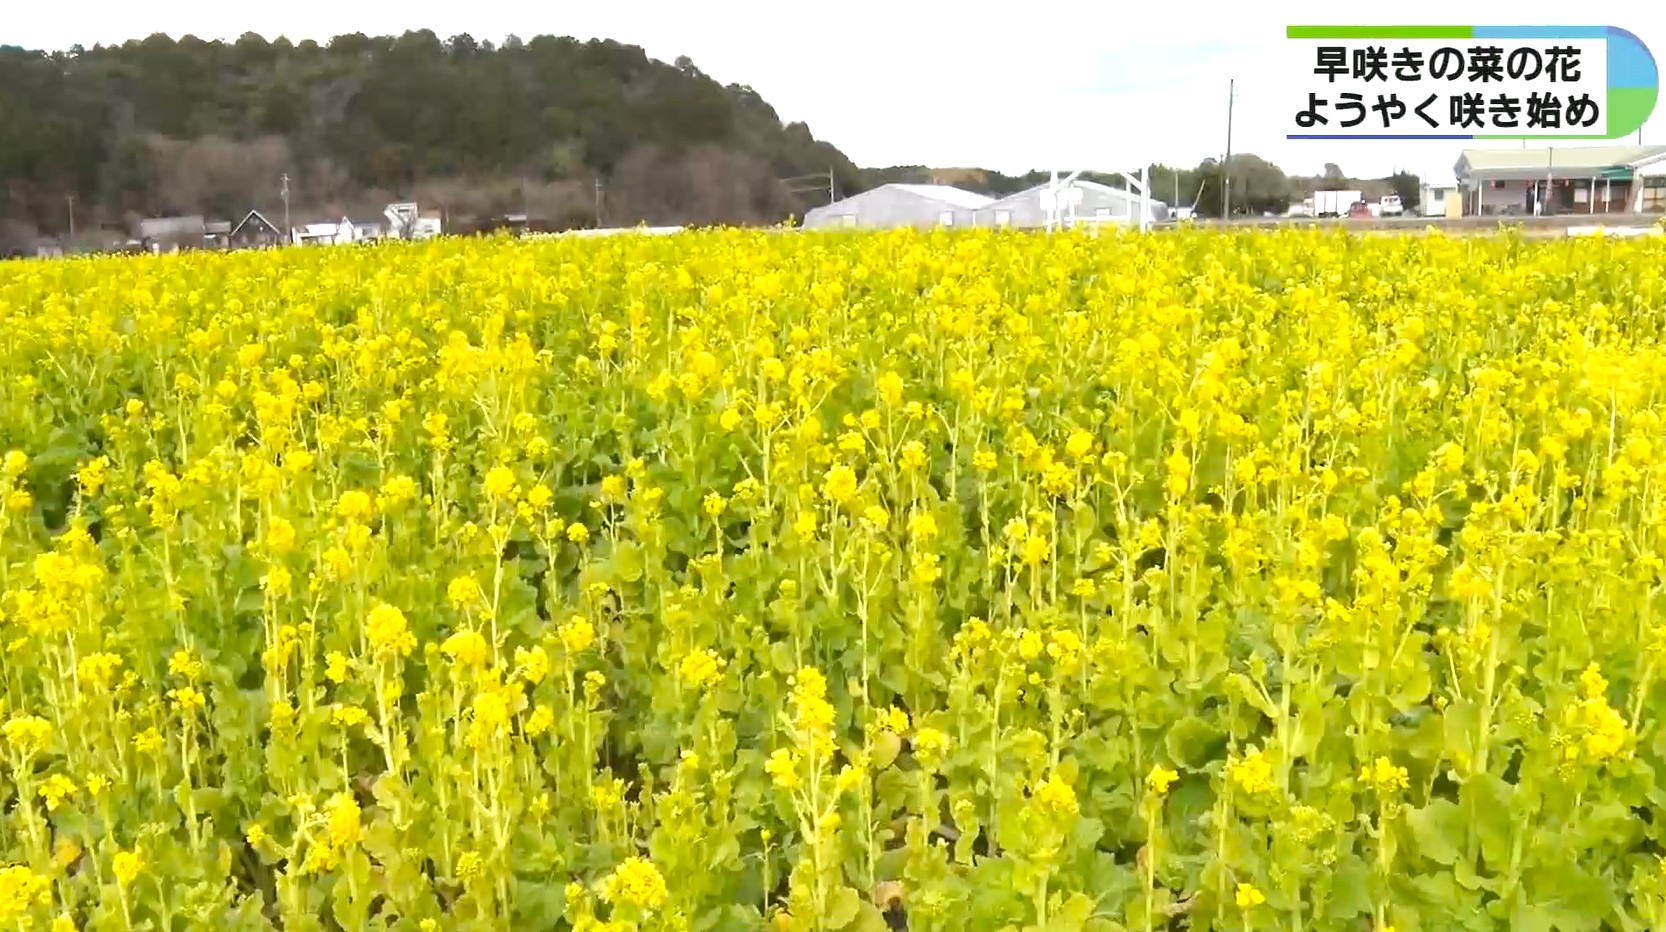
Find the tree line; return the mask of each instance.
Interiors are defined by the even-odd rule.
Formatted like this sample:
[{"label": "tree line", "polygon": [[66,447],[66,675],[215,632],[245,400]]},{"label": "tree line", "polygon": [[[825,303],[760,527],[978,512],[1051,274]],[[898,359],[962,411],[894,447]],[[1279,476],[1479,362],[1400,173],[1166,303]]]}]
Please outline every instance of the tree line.
[{"label": "tree line", "polygon": [[[601,225],[775,223],[827,200],[826,185],[802,177],[829,172],[840,197],[889,181],[938,181],[1001,196],[1046,180],[1045,171],[1019,175],[910,166],[863,170],[800,122],[785,123],[752,87],[712,80],[685,57],[668,64],[620,42],[548,36],[492,42],[422,30],[391,36],[340,35],[324,43],[247,35],[231,42],[157,36],[116,45],[45,52],[0,46],[0,246],[26,244],[39,234],[108,236],[147,216],[196,215],[234,221],[254,208],[281,225],[280,177],[288,176],[294,223],[325,217],[375,218],[389,202],[410,200],[444,211],[454,228],[469,219],[525,212],[559,228]],[[1153,165],[1150,177],[1154,197],[1218,217],[1226,175],[1232,175],[1233,213],[1280,213],[1315,186],[1347,187],[1335,165],[1321,179],[1294,177],[1248,153],[1187,168]],[[1416,177],[1387,179],[1411,206],[1417,195]],[[1089,173],[1086,177],[1120,185],[1118,176]]]},{"label": "tree line", "polygon": [[342,35],[323,43],[246,35],[232,42],[156,36],[115,45],[48,53],[0,46],[0,224],[48,233],[122,226],[138,217],[197,214],[234,220],[253,207],[278,220],[281,175],[289,175],[294,212],[375,216],[390,201],[411,200],[455,214],[534,213],[563,225],[773,222],[815,204],[777,179],[830,171],[840,191],[861,189],[861,172],[834,146],[815,137],[804,123],[787,123],[749,86],[719,84],[684,57],[669,65],[621,42],[542,36],[493,44],[462,35],[443,40],[426,30],[391,36]]}]

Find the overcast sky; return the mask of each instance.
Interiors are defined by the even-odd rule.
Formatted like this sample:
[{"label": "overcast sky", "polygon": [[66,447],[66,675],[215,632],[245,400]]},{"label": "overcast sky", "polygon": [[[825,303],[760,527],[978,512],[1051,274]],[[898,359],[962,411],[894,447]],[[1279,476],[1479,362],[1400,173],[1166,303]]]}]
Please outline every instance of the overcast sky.
[{"label": "overcast sky", "polygon": [[[261,5],[197,0],[151,4],[120,0],[83,0],[71,16],[50,4],[16,4],[0,26],[0,43],[47,49],[123,41],[156,33],[230,39],[246,32],[323,40],[340,33],[386,34],[428,28],[443,38],[465,32],[481,40],[549,34],[613,38],[667,61],[684,54],[718,81],[750,84],[787,120],[801,120],[861,165],[977,166],[1012,172],[1033,168],[1114,170],[1149,160],[1189,166],[1226,148],[1228,80],[1238,81],[1232,149],[1267,157],[1289,172],[1310,173],[1333,161],[1354,177],[1384,174],[1399,168],[1449,177],[1462,143],[1451,141],[1290,141],[1288,103],[1298,78],[1285,25],[1335,22],[1343,7],[1332,0],[1227,2],[1205,14],[1197,3],[1137,4],[1079,0],[1003,7],[1048,13],[1008,18],[937,0],[844,0],[818,4],[744,0],[527,3],[523,0],[295,0]],[[1400,0],[1392,13],[1348,24],[1540,25],[1569,23],[1570,4],[1540,0]],[[1598,19],[1576,24],[1621,26],[1637,34],[1659,58],[1666,50],[1666,5],[1641,2],[1588,7]],[[1642,131],[1644,143],[1666,143],[1665,105]]]}]

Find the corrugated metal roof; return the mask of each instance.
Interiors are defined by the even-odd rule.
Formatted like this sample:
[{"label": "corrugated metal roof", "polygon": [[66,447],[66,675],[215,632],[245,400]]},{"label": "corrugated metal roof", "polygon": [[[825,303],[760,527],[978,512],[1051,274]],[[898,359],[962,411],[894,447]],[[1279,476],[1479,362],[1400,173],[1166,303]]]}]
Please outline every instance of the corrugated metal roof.
[{"label": "corrugated metal roof", "polygon": [[204,217],[200,216],[149,218],[142,219],[139,224],[139,236],[151,238],[189,234],[202,235],[205,226]]},{"label": "corrugated metal roof", "polygon": [[929,198],[939,200],[957,207],[968,209],[974,209],[993,203],[994,199],[984,195],[947,185],[892,183],[884,186]]},{"label": "corrugated metal roof", "polygon": [[1589,169],[1596,170],[1613,166],[1623,166],[1666,153],[1666,146],[1610,145],[1606,146],[1561,147],[1524,149],[1467,149],[1462,152],[1459,165],[1467,164],[1470,170],[1484,172],[1534,170],[1552,166],[1556,169],[1569,170]]}]

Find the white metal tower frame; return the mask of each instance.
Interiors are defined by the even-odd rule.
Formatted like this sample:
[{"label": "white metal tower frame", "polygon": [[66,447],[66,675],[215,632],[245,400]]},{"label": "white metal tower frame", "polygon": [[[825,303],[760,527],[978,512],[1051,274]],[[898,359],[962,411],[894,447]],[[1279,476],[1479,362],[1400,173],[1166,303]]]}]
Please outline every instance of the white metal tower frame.
[{"label": "white metal tower frame", "polygon": [[[1076,183],[1084,170],[1078,169],[1061,180],[1056,170],[1051,171],[1048,185],[1040,193],[1041,206],[1046,216],[1045,228],[1049,232],[1060,226],[1068,228],[1085,219],[1077,216],[1076,211],[1082,200],[1082,190]],[[1148,230],[1150,221],[1150,202],[1148,166],[1141,166],[1137,172],[1122,172],[1126,189],[1135,196],[1139,231],[1143,233]]]}]

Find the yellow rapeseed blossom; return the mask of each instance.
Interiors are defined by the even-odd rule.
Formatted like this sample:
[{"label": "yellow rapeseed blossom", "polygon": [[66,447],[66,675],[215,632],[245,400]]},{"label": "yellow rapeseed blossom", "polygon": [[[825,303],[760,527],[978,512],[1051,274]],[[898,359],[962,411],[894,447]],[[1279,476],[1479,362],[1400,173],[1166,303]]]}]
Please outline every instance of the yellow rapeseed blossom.
[{"label": "yellow rapeseed blossom", "polygon": [[15,753],[26,759],[44,749],[51,739],[53,731],[51,724],[41,717],[32,715],[15,715],[0,727],[0,734]]},{"label": "yellow rapeseed blossom", "polygon": [[38,875],[26,864],[0,865],[0,920],[15,921],[39,905],[49,900],[51,884],[50,878]]},{"label": "yellow rapeseed blossom", "polygon": [[765,763],[765,770],[779,788],[790,790],[794,789],[800,785],[799,769],[800,761],[799,755],[791,749],[779,748],[770,754]]},{"label": "yellow rapeseed blossom", "polygon": [[465,667],[478,667],[484,665],[491,657],[491,647],[483,635],[476,631],[464,630],[455,633],[446,638],[441,647],[442,653],[459,665]]},{"label": "yellow rapeseed blossom", "polygon": [[488,471],[483,482],[483,487],[487,496],[492,499],[505,499],[511,497],[516,487],[516,481],[513,471],[504,466],[499,465]]},{"label": "yellow rapeseed blossom", "polygon": [[1241,756],[1234,758],[1227,763],[1227,779],[1241,792],[1250,796],[1256,796],[1272,792],[1276,789],[1271,762],[1259,748],[1252,747]]},{"label": "yellow rapeseed blossom", "polygon": [[1362,768],[1358,780],[1367,787],[1381,794],[1389,794],[1405,790],[1410,786],[1407,768],[1395,766],[1388,757],[1378,757],[1371,763]]},{"label": "yellow rapeseed blossom", "polygon": [[447,601],[455,608],[461,610],[473,608],[479,604],[482,598],[482,592],[479,584],[473,576],[464,575],[453,578],[447,586]]},{"label": "yellow rapeseed blossom", "polygon": [[823,492],[827,499],[837,504],[845,504],[854,498],[857,492],[858,484],[854,470],[847,465],[839,464],[829,469],[824,479]]},{"label": "yellow rapeseed blossom", "polygon": [[569,621],[562,624],[558,630],[558,635],[568,653],[573,654],[581,653],[586,650],[595,642],[596,634],[594,627],[585,617],[575,615]]},{"label": "yellow rapeseed blossom", "polygon": [[396,655],[407,655],[415,648],[416,642],[414,635],[410,632],[404,613],[396,607],[381,602],[369,612],[365,622],[365,633],[372,649],[379,654]]},{"label": "yellow rapeseed blossom", "polygon": [[118,851],[114,856],[112,862],[112,872],[119,883],[125,886],[133,883],[143,871],[146,865],[143,859],[136,850],[131,851]]},{"label": "yellow rapeseed blossom", "polygon": [[1032,790],[1032,799],[1040,810],[1049,817],[1057,819],[1071,819],[1077,814],[1078,806],[1076,795],[1071,786],[1055,774],[1049,776]]},{"label": "yellow rapeseed blossom", "polygon": [[1156,764],[1147,775],[1145,781],[1147,789],[1153,796],[1160,797],[1165,796],[1173,783],[1179,779],[1179,774],[1175,771]]},{"label": "yellow rapeseed blossom", "polygon": [[663,906],[669,897],[665,880],[653,862],[645,858],[633,856],[620,863],[604,881],[601,893],[603,899],[611,903],[626,903],[645,910],[656,910]]}]

